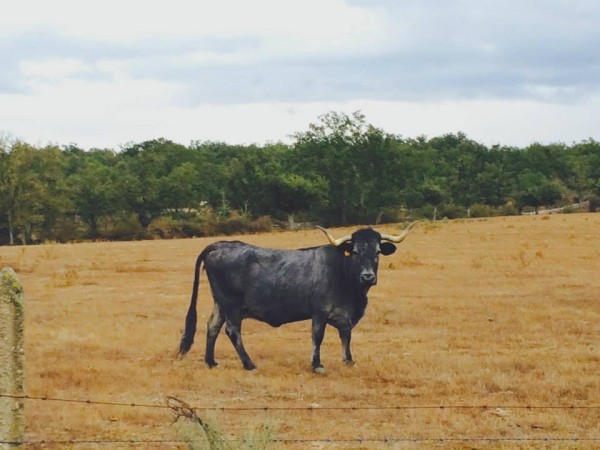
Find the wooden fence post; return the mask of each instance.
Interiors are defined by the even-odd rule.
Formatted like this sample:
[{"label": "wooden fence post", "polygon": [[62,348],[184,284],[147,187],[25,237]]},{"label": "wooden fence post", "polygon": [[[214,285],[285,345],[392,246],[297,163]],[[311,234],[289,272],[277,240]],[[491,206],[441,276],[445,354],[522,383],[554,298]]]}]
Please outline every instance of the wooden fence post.
[{"label": "wooden fence post", "polygon": [[23,288],[15,272],[10,267],[0,270],[0,394],[15,397],[0,397],[0,443],[0,448],[20,448],[24,437],[24,406],[22,398],[13,398],[24,396],[24,305]]}]

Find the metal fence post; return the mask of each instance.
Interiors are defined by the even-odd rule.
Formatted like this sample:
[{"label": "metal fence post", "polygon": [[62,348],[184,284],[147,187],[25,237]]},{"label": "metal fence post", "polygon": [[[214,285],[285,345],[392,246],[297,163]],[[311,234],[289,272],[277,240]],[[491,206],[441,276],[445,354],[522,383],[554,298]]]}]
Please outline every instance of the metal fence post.
[{"label": "metal fence post", "polygon": [[24,407],[22,398],[14,398],[24,396],[24,303],[23,288],[15,272],[10,268],[5,268],[0,271],[0,393],[7,396],[0,397],[0,443],[0,448],[17,448],[22,446],[24,435]]}]

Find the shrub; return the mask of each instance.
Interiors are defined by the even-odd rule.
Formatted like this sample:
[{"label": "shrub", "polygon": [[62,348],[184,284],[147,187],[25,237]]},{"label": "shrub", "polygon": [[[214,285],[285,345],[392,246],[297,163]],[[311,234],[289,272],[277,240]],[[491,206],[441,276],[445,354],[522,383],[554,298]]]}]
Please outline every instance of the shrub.
[{"label": "shrub", "polygon": [[144,239],[146,236],[146,232],[139,222],[135,214],[132,214],[127,216],[108,221],[101,229],[99,233],[100,237],[101,238],[109,240],[135,240]]},{"label": "shrub", "polygon": [[270,232],[273,228],[273,220],[268,216],[262,216],[252,221],[248,215],[240,213],[236,211],[231,211],[228,218],[217,221],[215,225],[215,234],[223,234],[227,235],[238,234],[256,233],[261,232]]},{"label": "shrub", "polygon": [[[416,209],[413,211],[415,219],[425,219],[432,220],[434,217],[436,209],[433,205],[428,204]],[[437,213],[437,217],[439,217],[439,210]]]},{"label": "shrub", "polygon": [[476,218],[485,217],[489,217],[495,215],[495,211],[493,207],[483,204],[473,204],[470,209],[470,217]]},{"label": "shrub", "polygon": [[408,220],[408,210],[401,208],[386,208],[381,212],[378,223],[396,223],[406,221]]},{"label": "shrub", "polygon": [[587,199],[589,203],[588,207],[590,212],[596,212],[600,207],[600,196],[596,195],[590,195]]},{"label": "shrub", "polygon": [[229,217],[223,218],[218,218],[211,214],[205,214],[201,216],[191,217],[184,219],[180,219],[169,216],[163,216],[153,220],[148,229],[148,235],[155,238],[164,239],[212,236],[222,234],[227,235],[266,232],[272,231],[274,227],[272,219],[268,216],[262,216],[254,220],[247,216],[234,211],[229,214]]},{"label": "shrub", "polygon": [[237,234],[242,234],[248,230],[250,221],[248,217],[244,215],[242,215],[235,211],[229,213],[229,217],[222,219],[217,222],[217,233],[220,234],[230,235]]},{"label": "shrub", "polygon": [[171,217],[160,217],[152,221],[152,222],[148,229],[148,232],[151,236],[164,239],[192,237],[200,237],[208,235],[202,222],[196,219],[175,219]]},{"label": "shrub", "polygon": [[467,216],[467,212],[465,207],[451,203],[440,208],[440,211],[438,211],[438,216],[442,218],[452,219],[463,218]]},{"label": "shrub", "polygon": [[82,240],[89,237],[89,228],[82,222],[75,217],[65,216],[64,217],[57,219],[51,231],[47,233],[42,233],[40,237],[44,242],[50,240],[62,243]]},{"label": "shrub", "polygon": [[502,216],[508,216],[519,215],[519,211],[517,207],[511,202],[501,206],[497,209],[497,215]]},{"label": "shrub", "polygon": [[273,222],[270,216],[261,216],[256,219],[250,223],[250,231],[258,233],[261,232],[269,232],[273,230]]}]

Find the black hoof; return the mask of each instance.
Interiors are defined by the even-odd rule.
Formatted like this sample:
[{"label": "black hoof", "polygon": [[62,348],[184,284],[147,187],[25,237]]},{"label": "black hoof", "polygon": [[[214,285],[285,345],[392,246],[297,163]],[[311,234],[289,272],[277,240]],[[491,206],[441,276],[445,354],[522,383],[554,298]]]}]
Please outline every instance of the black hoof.
[{"label": "black hoof", "polygon": [[344,362],[347,366],[351,367],[355,366],[356,362],[353,360],[344,360]]},{"label": "black hoof", "polygon": [[256,369],[256,366],[252,363],[248,364],[244,364],[244,369],[248,371],[251,371]]},{"label": "black hoof", "polygon": [[206,365],[211,369],[217,367],[218,365],[219,364],[215,361],[205,361]]}]

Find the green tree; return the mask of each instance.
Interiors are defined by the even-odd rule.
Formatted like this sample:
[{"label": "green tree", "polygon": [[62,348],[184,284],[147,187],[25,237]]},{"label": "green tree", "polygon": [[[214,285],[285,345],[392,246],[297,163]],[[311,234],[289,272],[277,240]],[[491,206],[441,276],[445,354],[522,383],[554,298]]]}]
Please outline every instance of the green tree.
[{"label": "green tree", "polygon": [[441,171],[439,170],[438,157],[437,151],[432,147],[424,136],[414,139],[410,139],[403,142],[400,165],[403,169],[401,175],[404,180],[404,186],[401,192],[402,203],[409,209],[421,208],[426,202],[422,187],[426,180],[436,179]]},{"label": "green tree", "polygon": [[524,171],[518,178],[518,192],[516,196],[520,208],[527,206],[533,207],[538,214],[540,206],[554,206],[559,200],[563,198],[563,188],[559,181],[546,178],[542,173],[529,171]]},{"label": "green tree", "polygon": [[570,149],[568,157],[570,168],[570,174],[566,181],[567,186],[575,192],[581,201],[593,195],[600,196],[600,143],[591,139],[576,144]]},{"label": "green tree", "polygon": [[9,244],[14,244],[18,234],[22,243],[26,244],[32,242],[35,233],[38,238],[50,237],[52,229],[58,219],[63,216],[70,206],[70,202],[66,190],[66,186],[62,170],[62,155],[58,147],[50,146],[40,149],[20,141],[16,141],[9,146],[3,145],[0,152],[0,204],[6,219]]},{"label": "green tree", "polygon": [[64,155],[60,148],[54,145],[50,145],[39,149],[36,153],[35,164],[31,168],[34,172],[36,178],[40,184],[40,208],[38,214],[43,218],[37,227],[38,239],[43,240],[53,240],[57,239],[61,225],[67,219],[71,220],[73,215],[73,203],[64,172],[64,164],[65,160]]},{"label": "green tree", "polygon": [[366,128],[366,124],[363,115],[357,112],[351,116],[341,113],[331,112],[319,117],[320,123],[316,124],[310,124],[308,131],[294,135],[295,141],[294,150],[296,158],[294,170],[307,178],[312,179],[319,177],[325,180],[328,188],[327,197],[328,201],[319,215],[325,223],[340,224],[346,224],[356,219],[356,213],[360,197],[358,161],[356,157],[356,150],[361,141]]},{"label": "green tree", "polygon": [[366,123],[365,116],[358,111],[350,115],[332,112],[319,117],[320,123],[310,124],[308,131],[295,134],[291,170],[307,179],[323,179],[327,202],[322,203],[319,215],[324,223],[341,224],[378,221],[386,208],[399,207],[402,199],[402,189],[404,185],[403,168],[401,164],[403,147],[396,138]]},{"label": "green tree", "polygon": [[355,150],[357,162],[357,181],[360,192],[358,202],[359,221],[365,223],[380,223],[385,210],[398,210],[402,203],[402,190],[406,187],[406,183],[409,178],[409,166],[405,155],[406,145],[398,137],[385,133],[381,130],[369,125],[365,131]]},{"label": "green tree", "polygon": [[186,208],[194,208],[198,207],[202,199],[198,195],[199,190],[198,185],[198,173],[193,163],[189,162],[185,162],[179,166],[174,168],[170,173],[161,179],[162,185],[161,190],[165,204],[171,209],[178,210]]},{"label": "green tree", "polygon": [[264,147],[252,146],[235,148],[235,155],[229,160],[227,168],[227,188],[226,199],[231,208],[238,210],[245,214],[264,215],[273,215],[282,209],[278,204],[276,196],[282,182],[280,178],[284,172],[283,165],[284,154],[287,150],[286,146],[274,145],[268,145]]},{"label": "green tree", "polygon": [[440,205],[447,199],[447,195],[445,191],[441,186],[444,184],[444,180],[426,180],[421,187],[421,189],[424,201],[434,207],[433,220],[436,220],[437,216],[437,210]]},{"label": "green tree", "polygon": [[90,237],[95,238],[99,237],[99,220],[105,217],[117,215],[125,206],[122,200],[122,193],[119,188],[118,179],[118,174],[115,168],[104,164],[95,159],[88,158],[74,175],[68,179],[71,186],[76,212],[89,227],[90,231]]},{"label": "green tree", "polygon": [[526,169],[540,173],[549,179],[559,179],[566,180],[569,175],[569,168],[567,148],[564,144],[556,144],[544,145],[537,143],[533,143],[522,151],[523,161]]},{"label": "green tree", "polygon": [[282,212],[287,214],[290,223],[294,223],[294,215],[304,212],[321,209],[326,201],[325,196],[327,189],[326,181],[321,178],[311,180],[296,174],[283,173],[273,180],[272,189],[273,187],[275,201],[277,206]]},{"label": "green tree", "polygon": [[141,226],[145,229],[149,226],[153,219],[161,215],[170,206],[167,202],[168,196],[164,195],[165,179],[174,168],[185,160],[186,151],[185,147],[163,139],[147,141],[127,147],[122,153],[120,162],[117,167],[120,172],[120,189],[130,211],[135,214]]},{"label": "green tree", "polygon": [[227,171],[227,167],[229,158],[226,156],[229,146],[223,143],[207,142],[193,142],[190,146],[190,161],[194,166],[196,172],[197,190],[198,188],[197,196],[199,200],[208,202],[213,208],[217,208],[222,199],[222,194],[224,187],[228,184]]},{"label": "green tree", "polygon": [[495,162],[484,163],[482,171],[476,175],[476,181],[478,192],[476,202],[492,206],[499,206],[505,203],[510,193],[510,179],[505,173],[502,164]]},{"label": "green tree", "polygon": [[437,152],[435,178],[445,180],[445,185],[439,185],[448,193],[448,199],[453,202],[467,207],[478,201],[478,188],[477,177],[482,171],[489,151],[482,145],[471,140],[463,133],[454,134],[447,134],[440,137],[432,138],[429,143]]}]

